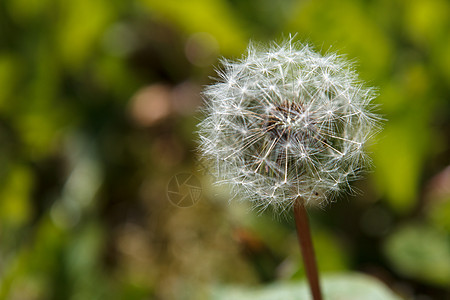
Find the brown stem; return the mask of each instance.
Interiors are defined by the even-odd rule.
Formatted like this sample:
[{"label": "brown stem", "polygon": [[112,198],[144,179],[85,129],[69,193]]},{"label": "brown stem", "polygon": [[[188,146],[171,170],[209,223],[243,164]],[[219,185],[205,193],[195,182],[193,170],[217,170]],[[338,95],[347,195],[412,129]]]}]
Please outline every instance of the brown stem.
[{"label": "brown stem", "polygon": [[322,300],[322,298],[319,280],[318,271],[311,237],[308,219],[307,212],[302,199],[298,199],[294,206],[294,212],[296,224],[297,233],[299,241],[302,254],[303,261],[311,292],[314,300]]}]

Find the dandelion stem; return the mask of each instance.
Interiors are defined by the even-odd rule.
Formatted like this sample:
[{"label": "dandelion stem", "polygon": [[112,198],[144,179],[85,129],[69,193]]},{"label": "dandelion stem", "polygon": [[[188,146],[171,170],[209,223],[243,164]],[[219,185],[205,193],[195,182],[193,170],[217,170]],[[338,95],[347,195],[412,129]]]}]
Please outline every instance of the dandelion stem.
[{"label": "dandelion stem", "polygon": [[298,198],[294,206],[294,212],[296,224],[297,233],[299,241],[302,254],[303,261],[311,292],[314,300],[322,300],[321,292],[317,267],[314,250],[311,237],[309,224],[307,212],[302,199]]}]

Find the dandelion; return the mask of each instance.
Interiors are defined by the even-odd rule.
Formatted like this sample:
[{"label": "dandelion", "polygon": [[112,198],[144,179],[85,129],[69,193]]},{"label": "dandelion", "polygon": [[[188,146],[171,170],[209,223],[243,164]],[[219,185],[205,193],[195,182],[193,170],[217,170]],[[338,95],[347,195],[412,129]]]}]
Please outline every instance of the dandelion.
[{"label": "dandelion", "polygon": [[199,124],[200,150],[205,160],[209,162],[217,184],[225,184],[230,186],[233,196],[248,200],[262,210],[271,207],[283,212],[293,207],[305,268],[314,300],[321,299],[317,270],[305,206],[321,206],[332,200],[341,192],[352,190],[349,183],[357,178],[369,160],[365,151],[365,145],[378,128],[380,119],[373,111],[374,90],[365,86],[358,78],[351,65],[340,56],[332,53],[324,56],[317,53],[308,45],[294,42],[292,38],[279,45],[274,43],[269,47],[250,45],[245,56],[236,61],[222,59],[223,69],[218,71],[219,81],[205,89],[205,119]]},{"label": "dandelion", "polygon": [[320,206],[334,199],[340,192],[352,189],[348,183],[356,179],[369,160],[363,148],[378,127],[380,118],[372,112],[373,89],[364,86],[348,62],[336,54],[319,55],[307,45],[293,42],[292,38],[281,45],[274,44],[267,48],[249,45],[246,56],[236,62],[223,59],[223,70],[218,71],[219,81],[205,89],[204,96],[206,101],[205,118],[199,125],[200,149],[204,158],[208,161],[218,184],[230,185],[233,196],[252,201],[254,206],[263,210],[270,206],[278,210],[284,211],[291,208],[299,198],[308,206]]}]

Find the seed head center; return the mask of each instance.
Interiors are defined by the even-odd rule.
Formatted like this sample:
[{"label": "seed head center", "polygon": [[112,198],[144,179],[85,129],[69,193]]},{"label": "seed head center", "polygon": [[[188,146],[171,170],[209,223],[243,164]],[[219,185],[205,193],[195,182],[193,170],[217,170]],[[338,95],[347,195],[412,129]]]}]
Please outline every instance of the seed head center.
[{"label": "seed head center", "polygon": [[288,140],[290,135],[296,135],[302,131],[308,129],[310,123],[306,117],[305,119],[305,111],[302,105],[297,103],[290,102],[284,101],[284,102],[274,105],[267,114],[264,123],[264,127],[274,139]]}]

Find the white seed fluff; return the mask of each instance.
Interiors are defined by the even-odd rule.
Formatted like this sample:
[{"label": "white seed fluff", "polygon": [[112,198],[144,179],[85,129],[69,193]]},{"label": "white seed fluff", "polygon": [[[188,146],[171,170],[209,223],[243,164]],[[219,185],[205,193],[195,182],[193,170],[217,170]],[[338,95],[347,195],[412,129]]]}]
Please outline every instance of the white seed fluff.
[{"label": "white seed fluff", "polygon": [[270,206],[283,210],[290,208],[299,197],[308,205],[323,205],[344,190],[349,190],[349,182],[356,178],[368,160],[363,147],[378,127],[380,119],[373,111],[371,102],[375,96],[373,90],[363,85],[349,63],[336,54],[319,55],[307,45],[293,42],[291,39],[281,45],[275,44],[268,47],[249,46],[246,55],[238,61],[222,60],[223,69],[218,72],[220,80],[204,89],[205,119],[199,124],[200,150],[203,157],[209,164],[217,183],[229,185],[233,196],[252,201],[260,210]]}]

